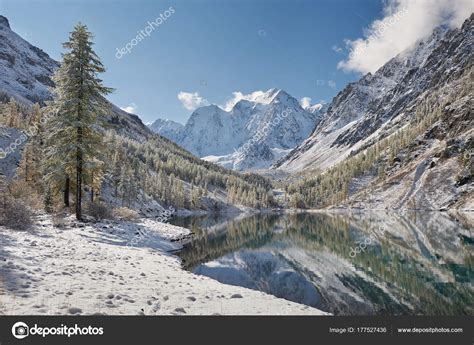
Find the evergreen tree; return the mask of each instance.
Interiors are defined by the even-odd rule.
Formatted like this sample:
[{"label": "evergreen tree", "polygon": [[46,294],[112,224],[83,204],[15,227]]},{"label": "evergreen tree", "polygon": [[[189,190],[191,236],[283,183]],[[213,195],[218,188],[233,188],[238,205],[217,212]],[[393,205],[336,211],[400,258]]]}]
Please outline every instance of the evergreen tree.
[{"label": "evergreen tree", "polygon": [[10,100],[8,104],[8,119],[7,126],[15,128],[18,128],[20,123],[20,115],[18,107],[18,105],[14,99],[10,97]]},{"label": "evergreen tree", "polygon": [[48,111],[52,112],[53,116],[49,123],[48,145],[54,149],[47,152],[46,163],[47,179],[58,191],[58,186],[63,185],[61,181],[65,181],[65,198],[69,191],[70,183],[75,193],[75,211],[77,220],[82,218],[82,185],[84,181],[94,181],[93,175],[100,169],[102,145],[101,120],[109,111],[108,104],[104,97],[113,90],[103,86],[97,75],[105,70],[99,58],[93,50],[92,34],[85,25],[78,24],[70,34],[69,41],[62,46],[70,51],[63,55],[63,61],[53,78],[55,84],[54,93],[54,101],[48,105]]}]

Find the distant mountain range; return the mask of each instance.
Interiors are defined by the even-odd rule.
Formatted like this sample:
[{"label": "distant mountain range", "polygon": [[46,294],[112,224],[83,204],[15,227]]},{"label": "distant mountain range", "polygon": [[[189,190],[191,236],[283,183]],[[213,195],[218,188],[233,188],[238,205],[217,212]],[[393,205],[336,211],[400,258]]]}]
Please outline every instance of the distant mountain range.
[{"label": "distant mountain range", "polygon": [[179,139],[180,134],[185,126],[174,121],[167,119],[158,119],[153,122],[147,125],[152,131],[161,135],[175,142]]},{"label": "distant mountain range", "polygon": [[[403,208],[419,204],[426,208],[471,207],[474,203],[472,199],[472,152],[474,152],[472,104],[473,34],[473,15],[459,28],[439,27],[430,35],[394,57],[373,74],[368,73],[359,80],[349,84],[328,104],[311,106],[303,109],[297,101],[283,90],[271,89],[250,100],[242,100],[228,112],[215,105],[199,108],[192,115],[184,127],[168,124],[156,130],[198,156],[236,170],[264,169],[286,175],[296,173],[311,177],[328,170],[363,154],[378,155],[373,161],[352,177],[345,193],[352,204],[357,201],[367,206],[368,198],[378,208]],[[266,127],[271,127],[256,145],[244,145]],[[284,109],[291,109],[291,115],[274,125],[270,125]],[[316,181],[299,187],[303,191],[308,191],[320,182]],[[343,180],[351,178],[351,174],[330,182],[340,186]],[[409,134],[412,142],[408,143],[399,138]],[[388,177],[380,182],[380,174]],[[349,174],[341,170],[340,174]]]},{"label": "distant mountain range", "polygon": [[317,105],[304,110],[297,100],[281,89],[271,89],[265,92],[258,91],[251,94],[250,98],[239,100],[228,112],[217,105],[209,105],[196,109],[191,115],[185,126],[172,121],[159,119],[149,126],[154,131],[168,138],[198,156],[226,167],[236,170],[251,170],[268,168],[278,160],[307,138],[319,121],[322,105]]}]

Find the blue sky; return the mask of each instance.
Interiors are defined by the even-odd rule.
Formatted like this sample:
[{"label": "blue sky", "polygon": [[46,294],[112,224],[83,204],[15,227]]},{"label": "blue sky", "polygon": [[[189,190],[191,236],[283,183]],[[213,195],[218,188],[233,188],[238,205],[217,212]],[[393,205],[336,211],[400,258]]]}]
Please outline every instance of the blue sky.
[{"label": "blue sky", "polygon": [[[159,117],[172,119],[184,123],[191,113],[177,97],[180,92],[195,93],[210,103],[225,104],[236,91],[246,93],[275,87],[284,89],[296,98],[311,97],[314,103],[324,100],[329,101],[349,82],[357,79],[361,75],[355,72],[345,72],[337,68],[338,62],[347,58],[348,52],[343,40],[361,37],[365,29],[376,19],[382,17],[383,3],[379,0],[346,1],[342,0],[300,1],[281,0],[179,1],[152,1],[28,0],[0,0],[0,13],[8,18],[14,31],[58,60],[62,51],[61,43],[66,41],[69,32],[78,21],[84,22],[95,35],[95,48],[108,70],[103,76],[105,84],[117,90],[108,98],[121,107],[132,107],[145,123]],[[117,48],[123,47],[152,21],[171,6],[176,11],[127,54],[116,59]]]}]

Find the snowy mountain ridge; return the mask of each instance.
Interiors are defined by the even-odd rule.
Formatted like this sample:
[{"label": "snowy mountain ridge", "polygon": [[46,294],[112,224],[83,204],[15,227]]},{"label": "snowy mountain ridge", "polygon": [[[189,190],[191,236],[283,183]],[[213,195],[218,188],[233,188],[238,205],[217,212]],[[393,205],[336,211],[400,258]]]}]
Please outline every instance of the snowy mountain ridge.
[{"label": "snowy mountain ridge", "polygon": [[54,86],[50,76],[60,64],[51,58],[42,50],[32,45],[22,38],[11,29],[7,18],[0,15],[0,76],[0,90],[7,94],[8,97],[14,96],[19,101],[29,103],[42,101],[51,98],[49,87]]},{"label": "snowy mountain ridge", "polygon": [[167,119],[162,119],[158,118],[158,119],[151,123],[147,125],[152,131],[161,135],[173,141],[176,141],[179,134],[185,126],[177,122]]},{"label": "snowy mountain ridge", "polygon": [[408,106],[427,90],[439,87],[457,78],[467,67],[472,51],[472,16],[464,24],[462,28],[450,30],[445,26],[435,29],[432,35],[418,42],[411,48],[401,53],[389,61],[374,74],[368,73],[358,81],[349,84],[332,100],[318,125],[310,136],[287,156],[276,163],[274,167],[289,172],[295,172],[310,168],[326,169],[348,157],[352,151],[356,151],[369,142],[386,135],[401,122],[406,120]]},{"label": "snowy mountain ridge", "polygon": [[452,208],[472,210],[474,206],[473,162],[471,153],[474,147],[474,119],[472,115],[472,87],[474,19],[473,13],[460,28],[439,27],[428,37],[418,42],[410,49],[393,58],[373,74],[369,73],[356,82],[349,84],[333,99],[319,124],[309,138],[273,166],[276,174],[293,174],[293,204],[305,207],[328,207],[333,206],[378,209],[419,209],[444,210]]}]

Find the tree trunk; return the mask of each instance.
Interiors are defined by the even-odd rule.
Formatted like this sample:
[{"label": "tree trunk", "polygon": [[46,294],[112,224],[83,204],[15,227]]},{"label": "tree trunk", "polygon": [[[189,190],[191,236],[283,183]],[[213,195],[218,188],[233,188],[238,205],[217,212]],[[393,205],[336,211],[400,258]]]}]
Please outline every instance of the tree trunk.
[{"label": "tree trunk", "polygon": [[91,186],[91,194],[90,195],[91,199],[90,200],[92,204],[94,201],[94,190]]},{"label": "tree trunk", "polygon": [[77,136],[78,142],[78,147],[76,153],[76,192],[76,202],[75,206],[76,214],[76,219],[81,220],[82,218],[82,185],[83,163],[83,156],[81,147],[83,138],[82,137],[82,128],[78,126],[77,130],[78,138]]},{"label": "tree trunk", "polygon": [[83,163],[83,154],[82,150],[83,138],[82,128],[80,122],[82,115],[83,88],[84,84],[84,78],[83,80],[84,72],[84,67],[82,64],[80,67],[80,72],[81,78],[78,98],[79,102],[77,112],[78,127],[77,128],[77,137],[76,160],[76,202],[75,206],[76,216],[77,221],[82,219],[82,185]]},{"label": "tree trunk", "polygon": [[25,182],[28,182],[28,164],[29,166],[28,161],[28,151],[27,153],[25,149],[24,153],[25,151],[25,172],[24,170],[25,178]]},{"label": "tree trunk", "polygon": [[64,194],[64,204],[67,208],[68,207],[70,206],[69,202],[70,186],[70,179],[68,175],[66,178]]}]

